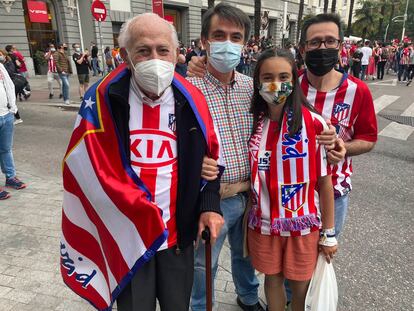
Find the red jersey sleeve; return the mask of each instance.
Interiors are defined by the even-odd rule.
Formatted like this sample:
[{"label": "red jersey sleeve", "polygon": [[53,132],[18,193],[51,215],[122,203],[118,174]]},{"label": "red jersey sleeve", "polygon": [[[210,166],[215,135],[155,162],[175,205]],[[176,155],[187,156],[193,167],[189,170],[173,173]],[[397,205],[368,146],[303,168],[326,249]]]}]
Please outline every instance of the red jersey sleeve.
[{"label": "red jersey sleeve", "polygon": [[369,89],[365,84],[366,83],[361,82],[358,86],[359,91],[355,100],[359,100],[358,105],[359,110],[354,125],[354,132],[353,139],[357,139],[372,142],[377,142],[377,133],[378,133],[376,116],[375,112],[374,105],[371,93]]}]

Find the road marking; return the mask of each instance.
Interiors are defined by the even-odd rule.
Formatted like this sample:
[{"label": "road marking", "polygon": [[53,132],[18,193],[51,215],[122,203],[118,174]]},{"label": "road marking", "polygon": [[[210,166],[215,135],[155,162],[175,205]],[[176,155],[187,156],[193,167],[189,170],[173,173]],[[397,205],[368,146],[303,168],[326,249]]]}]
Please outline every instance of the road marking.
[{"label": "road marking", "polygon": [[407,140],[408,137],[414,132],[414,128],[410,126],[393,122],[392,122],[386,126],[379,134],[379,135],[388,137],[401,140]]},{"label": "road marking", "polygon": [[375,112],[376,114],[397,100],[400,96],[388,95],[383,95],[374,100]]},{"label": "road marking", "polygon": [[395,78],[396,79],[382,80],[384,81],[375,82],[369,83],[373,85],[390,86],[396,86],[397,84],[397,79]]},{"label": "road marking", "polygon": [[412,103],[401,115],[401,116],[414,117],[414,103]]}]

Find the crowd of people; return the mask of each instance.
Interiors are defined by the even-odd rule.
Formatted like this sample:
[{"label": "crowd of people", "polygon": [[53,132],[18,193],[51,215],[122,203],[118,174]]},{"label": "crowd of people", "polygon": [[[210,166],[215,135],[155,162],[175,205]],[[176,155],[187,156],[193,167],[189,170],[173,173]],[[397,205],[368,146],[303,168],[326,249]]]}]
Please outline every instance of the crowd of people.
[{"label": "crowd of people", "polygon": [[[73,52],[71,57],[76,67],[77,76],[79,84],[79,97],[82,102],[85,93],[89,86],[89,82],[90,72],[93,72],[92,76],[97,76],[107,74],[124,62],[120,56],[118,45],[111,50],[109,46],[104,49],[104,56],[105,62],[102,69],[99,63],[98,52],[98,46],[91,41],[90,54],[88,49],[82,51],[79,43],[72,43]],[[59,97],[63,99],[64,103],[70,105],[70,86],[69,77],[73,72],[67,44],[65,43],[58,44],[50,43],[44,55],[48,65],[47,77],[49,93],[49,99],[54,98],[53,82],[56,81],[61,91]]]},{"label": "crowd of people", "polygon": [[[71,286],[79,295],[90,300],[100,288],[104,297],[105,289],[117,281],[117,306],[120,311],[155,310],[157,299],[162,310],[188,310],[190,304],[193,311],[206,310],[206,273],[205,248],[200,244],[196,247],[194,242],[205,228],[209,227],[213,246],[212,253],[213,279],[217,271],[219,254],[226,238],[230,243],[232,274],[239,306],[246,311],[283,311],[288,304],[293,311],[303,311],[306,293],[320,252],[327,262],[333,261],[337,248],[338,238],[345,224],[351,188],[352,157],[368,152],[374,148],[377,138],[377,125],[372,97],[368,86],[358,78],[336,69],[350,65],[339,52],[343,42],[340,17],[334,14],[320,14],[303,22],[298,48],[288,44],[287,49],[272,48],[272,40],[257,42],[249,36],[251,28],[250,18],[241,10],[226,3],[220,3],[203,14],[200,38],[194,41],[190,50],[180,46],[174,26],[154,14],[148,13],[134,17],[123,26],[119,37],[121,58],[127,63],[123,69],[109,75],[108,82],[92,86],[87,96],[103,93],[114,122],[103,125],[107,136],[113,131],[118,147],[98,139],[88,139],[88,147],[103,155],[120,152],[109,168],[94,151],[93,165],[99,181],[110,195],[122,204],[123,215],[135,214],[142,206],[146,206],[144,231],[147,237],[159,226],[159,216],[150,215],[154,203],[161,209],[166,235],[148,240],[146,245],[161,245],[158,249],[141,250],[142,245],[127,251],[126,256],[139,252],[146,253],[141,257],[123,257],[111,252],[101,252],[95,263],[107,262],[105,272],[99,272],[100,285],[93,288]],[[72,193],[71,186],[76,182],[88,199],[85,207],[95,206],[104,211],[106,204],[87,184],[87,174],[71,174],[77,167],[85,168],[84,157],[72,157],[70,148],[66,158],[64,177],[65,191]],[[125,227],[112,238],[109,231],[105,231],[106,248],[132,237]],[[78,200],[64,199],[63,208],[74,218],[88,216],[84,213],[74,216],[83,200],[83,196]],[[266,308],[259,302],[258,293],[259,282],[254,270],[265,273]],[[136,261],[142,264],[135,275],[119,275],[119,265]],[[66,257],[76,257],[88,245],[70,245],[63,241]],[[77,263],[71,262],[71,273],[61,272],[67,284],[76,284]],[[100,225],[106,214],[97,212],[90,221]],[[155,160],[154,146],[160,146],[157,157],[163,161]],[[119,176],[113,173],[115,167],[120,168]],[[187,77],[174,76],[174,70]],[[132,179],[138,187],[129,187]],[[122,201],[126,195],[132,198]]]},{"label": "crowd of people", "polygon": [[343,70],[362,80],[374,79],[383,80],[385,74],[389,74],[391,70],[397,77],[399,82],[405,83],[408,87],[411,83],[414,76],[414,50],[413,43],[406,40],[402,42],[395,40],[390,44],[386,44],[382,42],[365,40],[365,42],[345,42],[342,47],[339,67]]}]

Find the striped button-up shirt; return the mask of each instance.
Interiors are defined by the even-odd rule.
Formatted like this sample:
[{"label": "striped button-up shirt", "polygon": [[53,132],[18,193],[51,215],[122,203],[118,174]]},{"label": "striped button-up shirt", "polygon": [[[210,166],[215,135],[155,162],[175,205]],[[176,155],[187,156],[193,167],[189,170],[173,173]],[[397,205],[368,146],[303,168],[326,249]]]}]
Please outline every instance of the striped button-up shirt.
[{"label": "striped button-up shirt", "polygon": [[221,152],[223,156],[226,168],[220,180],[225,183],[234,183],[248,180],[250,176],[250,171],[248,159],[248,143],[251,133],[253,120],[252,116],[249,112],[251,101],[253,94],[253,79],[235,71],[234,80],[230,85],[225,85],[208,72],[203,78],[187,78],[190,82],[201,90],[205,97],[211,114],[216,127],[218,128],[221,140]]}]

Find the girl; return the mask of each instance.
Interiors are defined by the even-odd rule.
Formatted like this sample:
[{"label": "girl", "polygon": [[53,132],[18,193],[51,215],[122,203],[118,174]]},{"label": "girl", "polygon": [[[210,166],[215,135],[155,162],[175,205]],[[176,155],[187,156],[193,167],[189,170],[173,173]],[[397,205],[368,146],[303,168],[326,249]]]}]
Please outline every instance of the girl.
[{"label": "girl", "polygon": [[[334,228],[334,209],[333,188],[326,160],[325,150],[317,144],[315,136],[328,126],[307,102],[298,83],[298,77],[293,57],[288,50],[265,50],[259,58],[254,75],[254,92],[251,109],[254,119],[254,128],[249,144],[251,172],[252,206],[248,215],[248,246],[253,266],[259,271],[265,274],[265,293],[270,311],[283,311],[286,303],[284,284],[284,278],[288,279],[292,292],[292,311],[303,311],[306,292],[318,257],[318,245],[329,263],[337,249]],[[322,239],[319,234],[322,219]]]}]

